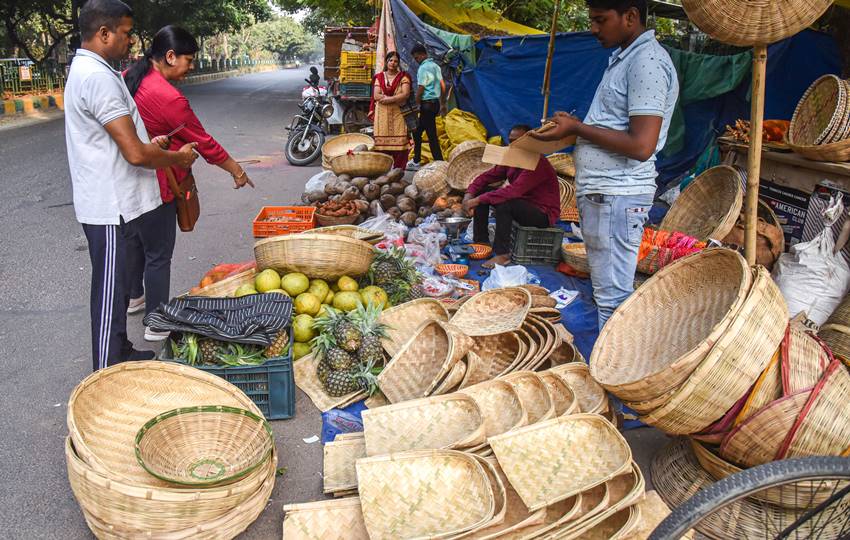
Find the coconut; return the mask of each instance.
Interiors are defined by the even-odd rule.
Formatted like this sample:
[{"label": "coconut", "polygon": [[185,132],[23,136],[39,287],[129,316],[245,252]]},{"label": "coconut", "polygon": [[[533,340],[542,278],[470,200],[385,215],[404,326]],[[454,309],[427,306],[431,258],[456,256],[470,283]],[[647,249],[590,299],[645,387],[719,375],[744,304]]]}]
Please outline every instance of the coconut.
[{"label": "coconut", "polygon": [[376,184],[372,183],[367,183],[363,188],[363,194],[366,199],[370,201],[377,199],[380,195],[381,187]]},{"label": "coconut", "polygon": [[329,182],[324,185],[323,191],[328,195],[332,195],[336,194],[335,187],[335,182]]},{"label": "coconut", "polygon": [[433,205],[437,198],[437,194],[430,190],[423,190],[419,192],[417,200],[420,205],[426,205],[430,206]]},{"label": "coconut", "polygon": [[395,206],[388,209],[387,212],[389,214],[395,219],[399,219],[402,214],[401,210],[397,207],[396,208]]},{"label": "coconut", "polygon": [[373,182],[378,185],[383,186],[388,184],[391,182],[390,178],[386,175],[381,175],[374,179]]},{"label": "coconut", "polygon": [[423,206],[419,208],[418,213],[419,217],[423,218],[427,217],[433,213],[431,207],[425,206]]},{"label": "coconut", "polygon": [[408,197],[412,198],[413,199],[417,199],[417,198],[419,194],[419,190],[413,185],[408,185],[404,190],[404,194]]},{"label": "coconut", "polygon": [[369,179],[365,177],[357,177],[353,179],[352,179],[350,183],[355,186],[359,189],[361,190],[369,183]]},{"label": "coconut", "polygon": [[417,219],[417,216],[415,212],[406,212],[401,215],[401,221],[409,227],[413,227]]},{"label": "coconut", "polygon": [[393,195],[389,194],[384,194],[379,198],[382,208],[387,209],[396,206],[396,199]]},{"label": "coconut", "polygon": [[394,168],[385,175],[393,182],[400,181],[404,176],[404,170],[398,168]]},{"label": "coconut", "polygon": [[381,203],[377,200],[373,200],[369,205],[369,212],[371,216],[376,216],[383,212],[383,208],[381,207]]},{"label": "coconut", "polygon": [[312,191],[306,194],[307,198],[307,202],[312,202],[323,201],[327,200],[328,196],[324,191],[316,190],[317,191]]},{"label": "coconut", "polygon": [[353,201],[359,213],[363,213],[368,212],[369,208],[369,203],[366,201],[358,199],[358,200]]},{"label": "coconut", "polygon": [[392,182],[394,183],[389,184],[388,194],[389,193],[393,195],[399,195],[403,193],[404,191],[404,187],[401,183],[397,182]]},{"label": "coconut", "polygon": [[416,205],[414,200],[408,197],[401,196],[396,199],[396,204],[402,212],[416,212]]}]

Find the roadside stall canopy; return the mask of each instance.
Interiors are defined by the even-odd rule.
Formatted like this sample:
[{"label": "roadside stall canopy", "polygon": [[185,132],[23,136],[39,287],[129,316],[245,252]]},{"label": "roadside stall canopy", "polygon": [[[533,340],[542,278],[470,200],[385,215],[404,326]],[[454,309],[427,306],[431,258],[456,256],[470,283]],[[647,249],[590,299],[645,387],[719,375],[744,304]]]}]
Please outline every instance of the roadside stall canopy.
[{"label": "roadside stall canopy", "polygon": [[459,33],[475,35],[523,35],[544,34],[541,30],[530,27],[508,20],[495,11],[487,9],[469,9],[460,7],[457,3],[451,0],[405,0],[406,5],[418,16],[426,15],[435,21],[443,25],[448,29]]},{"label": "roadside stall canopy", "polygon": [[[692,168],[699,156],[724,129],[738,118],[748,118],[752,52],[728,56],[716,56],[669,49],[677,69],[681,86],[679,109],[672,125],[668,145],[659,161],[660,185]],[[541,85],[547,54],[548,36],[485,37],[477,42],[478,63],[463,70],[458,91],[460,108],[476,113],[491,134],[506,136],[511,126],[520,123],[534,125],[539,123],[543,104]],[[808,30],[770,47],[767,84],[766,119],[790,119],[801,96],[813,81],[824,74],[841,72],[840,54],[833,38],[823,33]],[[552,70],[551,111],[561,110],[585,117],[612,51],[604,49],[589,32],[557,34]]]}]

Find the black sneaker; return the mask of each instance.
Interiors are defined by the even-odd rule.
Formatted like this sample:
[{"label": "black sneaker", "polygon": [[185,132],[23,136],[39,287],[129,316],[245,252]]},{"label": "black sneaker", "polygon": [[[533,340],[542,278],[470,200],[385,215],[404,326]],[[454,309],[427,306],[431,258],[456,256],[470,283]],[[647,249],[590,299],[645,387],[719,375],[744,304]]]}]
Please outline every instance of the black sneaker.
[{"label": "black sneaker", "polygon": [[152,360],[156,358],[156,354],[152,351],[146,350],[141,350],[131,349],[125,356],[125,361],[137,361]]}]

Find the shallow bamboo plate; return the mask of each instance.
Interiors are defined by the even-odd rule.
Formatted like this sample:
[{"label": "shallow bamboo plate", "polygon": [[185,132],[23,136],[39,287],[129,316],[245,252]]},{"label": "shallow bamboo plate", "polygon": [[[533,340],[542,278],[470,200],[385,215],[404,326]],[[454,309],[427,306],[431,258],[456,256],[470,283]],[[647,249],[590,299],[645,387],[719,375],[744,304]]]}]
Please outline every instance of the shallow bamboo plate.
[{"label": "shallow bamboo plate", "polygon": [[401,304],[381,312],[379,319],[380,323],[387,325],[387,337],[382,342],[384,348],[390,356],[394,356],[398,351],[409,339],[414,331],[427,321],[434,320],[448,323],[449,315],[444,305],[438,300],[430,298],[423,298]]},{"label": "shallow bamboo plate", "polygon": [[494,335],[519,329],[525,319],[531,304],[531,294],[523,288],[513,287],[511,288],[495,289],[479,293],[473,296],[462,305],[452,318],[451,322],[469,336],[481,336]]},{"label": "shallow bamboo plate", "polygon": [[536,373],[528,371],[517,371],[499,378],[511,384],[519,397],[523,407],[527,411],[529,425],[555,417],[555,408],[546,386]]},{"label": "shallow bamboo plate", "polygon": [[470,396],[478,405],[482,413],[487,437],[491,437],[528,424],[528,416],[516,391],[511,384],[501,380],[490,380],[463,389],[458,392]]},{"label": "shallow bamboo plate", "polygon": [[578,401],[581,412],[590,413],[599,413],[603,412],[606,402],[606,396],[605,391],[590,375],[587,365],[582,362],[573,362],[557,366],[548,370],[559,376],[568,384],[575,394]]},{"label": "shallow bamboo plate", "polygon": [[299,504],[285,505],[283,508],[285,515],[283,523],[283,537],[289,540],[369,540],[358,497],[328,500]]}]

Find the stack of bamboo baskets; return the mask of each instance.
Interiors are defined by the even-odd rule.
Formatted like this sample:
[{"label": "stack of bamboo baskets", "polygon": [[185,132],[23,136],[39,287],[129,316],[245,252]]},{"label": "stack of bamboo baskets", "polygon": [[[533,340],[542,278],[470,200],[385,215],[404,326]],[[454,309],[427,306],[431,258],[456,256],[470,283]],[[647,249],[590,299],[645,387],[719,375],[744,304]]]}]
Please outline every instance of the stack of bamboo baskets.
[{"label": "stack of bamboo baskets", "polygon": [[793,116],[788,134],[789,145],[793,151],[807,158],[818,161],[834,161],[838,162],[850,160],[850,82],[835,75],[825,75],[813,83],[800,100]]},{"label": "stack of bamboo baskets", "polygon": [[90,528],[97,538],[106,539],[126,538],[211,539],[232,538],[247,528],[264,509],[274,486],[277,458],[274,452],[249,474],[229,483],[203,487],[172,484],[154,477],[143,468],[134,453],[134,440],[139,429],[150,419],[164,412],[183,407],[214,404],[245,409],[262,418],[261,413],[249,398],[237,388],[220,378],[187,366],[154,361],[124,363],[101,370],[89,376],[76,387],[69,400],[67,419],[70,434],[66,440],[65,449],[70,485]]}]

